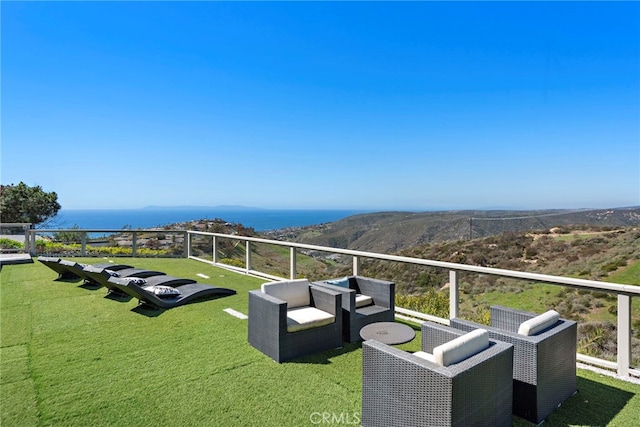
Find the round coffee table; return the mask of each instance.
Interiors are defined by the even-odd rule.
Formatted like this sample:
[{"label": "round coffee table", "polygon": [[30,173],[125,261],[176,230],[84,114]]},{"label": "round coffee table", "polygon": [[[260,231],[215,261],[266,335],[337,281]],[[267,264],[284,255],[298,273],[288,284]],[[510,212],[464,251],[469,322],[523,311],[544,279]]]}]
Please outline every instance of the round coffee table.
[{"label": "round coffee table", "polygon": [[415,331],[410,327],[401,323],[391,322],[377,322],[364,326],[360,331],[360,335],[364,340],[368,340],[372,339],[387,344],[400,344],[408,342],[414,339],[415,335]]}]

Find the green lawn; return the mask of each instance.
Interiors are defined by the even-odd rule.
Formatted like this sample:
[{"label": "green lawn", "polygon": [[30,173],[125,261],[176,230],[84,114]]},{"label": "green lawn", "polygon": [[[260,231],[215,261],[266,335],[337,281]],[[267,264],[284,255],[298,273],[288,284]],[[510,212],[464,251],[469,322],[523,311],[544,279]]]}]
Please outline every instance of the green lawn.
[{"label": "green lawn", "polygon": [[635,261],[626,267],[619,270],[611,274],[606,280],[607,281],[617,283],[640,285],[640,261]]},{"label": "green lawn", "polygon": [[[167,311],[140,310],[135,300],[121,301],[105,298],[105,289],[89,289],[74,283],[54,281],[55,273],[39,263],[3,267],[0,276],[0,385],[1,425],[22,427],[55,425],[74,426],[294,426],[317,425],[322,413],[330,413],[341,424],[358,424],[361,399],[361,345],[356,344],[279,365],[247,344],[247,322],[225,313],[222,309],[231,308],[247,314],[247,291],[258,288],[264,280],[234,273],[191,260],[179,259],[115,259],[139,267],[166,271],[169,275],[196,278],[201,282],[236,289],[237,295],[191,304]],[[571,398],[545,422],[544,426],[593,425],[631,425],[640,418],[640,386],[579,369],[578,394]],[[419,350],[420,334],[415,340],[400,347],[410,351]],[[532,425],[514,417],[515,426]],[[105,261],[96,258],[78,260],[93,263]],[[206,274],[210,279],[199,278],[196,273]]]}]

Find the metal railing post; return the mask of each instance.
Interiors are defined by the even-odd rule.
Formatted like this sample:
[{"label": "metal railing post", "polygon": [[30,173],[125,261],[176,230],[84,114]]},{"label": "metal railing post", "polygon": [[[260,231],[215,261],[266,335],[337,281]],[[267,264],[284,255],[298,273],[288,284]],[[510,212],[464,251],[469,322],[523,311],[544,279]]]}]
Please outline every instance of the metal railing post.
[{"label": "metal railing post", "polygon": [[137,234],[134,230],[132,233],[132,257],[136,257],[137,255]]},{"label": "metal railing post", "polygon": [[619,376],[628,377],[631,363],[631,313],[632,309],[630,295],[618,294],[618,308],[617,316],[618,320],[617,329],[617,372]]},{"label": "metal railing post", "polygon": [[24,252],[27,253],[31,254],[31,251],[30,246],[31,248],[30,241],[29,228],[26,226],[25,225],[23,229],[25,234],[24,243],[25,247],[24,248]]},{"label": "metal railing post", "polygon": [[183,235],[183,246],[184,244],[183,251],[183,255],[186,259],[190,257],[190,236],[188,232],[184,230]]},{"label": "metal railing post", "polygon": [[34,230],[31,234],[31,248],[33,252],[33,256],[37,254],[37,248],[36,244],[37,240],[37,236],[35,231]]},{"label": "metal railing post", "polygon": [[86,248],[87,238],[87,234],[88,233],[84,232],[82,233],[81,234],[81,254],[83,257],[86,256]]},{"label": "metal railing post", "polygon": [[248,240],[247,240],[245,245],[246,251],[246,270],[249,271],[251,270],[251,246],[250,248],[251,242]]},{"label": "metal railing post", "polygon": [[36,254],[35,237],[35,231],[30,230],[26,230],[25,233],[25,251],[31,255],[31,256],[35,256]]},{"label": "metal railing post", "polygon": [[213,236],[212,245],[212,259],[213,263],[218,263],[218,249],[217,236]]},{"label": "metal railing post", "polygon": [[290,279],[292,280],[296,279],[297,275],[297,252],[295,247],[290,247]]},{"label": "metal railing post", "polygon": [[459,317],[459,287],[458,276],[457,271],[453,270],[449,270],[449,298],[450,302],[449,311],[449,318],[451,319]]},{"label": "metal railing post", "polygon": [[353,256],[353,274],[354,276],[358,276],[360,272],[360,257],[358,256]]}]

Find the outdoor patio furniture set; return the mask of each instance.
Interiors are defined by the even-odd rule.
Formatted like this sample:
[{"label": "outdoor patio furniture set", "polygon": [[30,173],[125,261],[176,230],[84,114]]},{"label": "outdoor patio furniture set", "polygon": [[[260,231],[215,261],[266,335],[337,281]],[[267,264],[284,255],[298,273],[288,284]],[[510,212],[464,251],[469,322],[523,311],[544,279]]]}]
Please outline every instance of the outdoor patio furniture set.
[{"label": "outdoor patio furniture set", "polygon": [[324,282],[310,282],[306,279],[286,280],[262,284],[261,289],[249,292],[248,325],[248,340],[251,345],[278,362],[283,362],[303,356],[341,347],[344,342],[360,341],[359,332],[362,327],[370,323],[394,320],[394,305],[395,283],[356,276],[350,276],[340,280]]},{"label": "outdoor patio furniture set", "polygon": [[[541,423],[558,406],[577,391],[576,372],[577,323],[563,319],[553,309],[540,315],[494,305],[490,326],[452,318],[449,326],[426,322],[421,325],[421,352],[411,353],[373,339],[362,342],[362,426],[482,425],[487,426],[512,425],[512,413],[535,424]],[[307,279],[287,280],[264,283],[259,290],[249,292],[248,340],[251,345],[276,361],[281,362],[339,347],[345,342],[361,341],[360,330],[384,322],[394,322],[394,283],[357,276],[352,276],[344,279],[311,283]]]},{"label": "outdoor patio furniture set", "polygon": [[88,265],[58,258],[40,256],[37,260],[58,273],[58,280],[69,281],[83,280],[85,286],[107,287],[107,295],[111,297],[121,297],[128,296],[138,299],[139,304],[156,309],[168,309],[199,300],[236,294],[235,290],[200,283],[192,279],[175,277],[167,275],[163,272],[132,267],[128,265],[108,263]]},{"label": "outdoor patio furniture set", "polygon": [[[456,318],[450,320],[450,327],[425,321],[421,326],[421,351],[410,353],[375,339],[367,339],[362,344],[362,426],[481,425],[485,426],[512,425],[512,413],[538,425],[577,390],[576,371],[577,323],[563,319],[553,309],[540,315],[494,305],[491,309],[491,325],[483,325]],[[361,329],[369,330],[365,337],[376,337],[375,333],[399,330],[402,337],[394,343],[404,342],[414,337],[399,328],[388,328],[395,318],[395,283],[359,276],[351,276],[341,279],[313,282],[306,279],[286,280],[264,283],[259,290],[248,291],[248,343],[279,363],[340,347],[345,343],[362,341]],[[169,276],[161,272],[134,268],[128,265],[110,264],[85,265],[57,258],[39,257],[39,261],[59,274],[57,280],[84,280],[85,284],[107,287],[109,294],[128,295],[151,307],[168,309],[205,297],[232,295],[236,291],[198,283],[194,280]]]}]

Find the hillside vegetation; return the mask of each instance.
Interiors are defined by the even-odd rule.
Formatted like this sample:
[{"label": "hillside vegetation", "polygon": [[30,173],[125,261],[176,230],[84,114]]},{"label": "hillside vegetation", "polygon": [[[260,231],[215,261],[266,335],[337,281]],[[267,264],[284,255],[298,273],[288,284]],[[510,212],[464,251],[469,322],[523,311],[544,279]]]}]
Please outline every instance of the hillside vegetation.
[{"label": "hillside vegetation", "polygon": [[[573,211],[541,211],[525,212],[501,211],[407,212],[391,212],[357,215],[332,223],[273,231],[265,234],[270,238],[333,247],[400,255],[418,258],[619,283],[640,285],[640,207],[617,209]],[[581,353],[615,361],[617,297],[612,293],[584,291],[560,286],[463,272],[460,276],[460,310],[463,317],[486,324],[490,322],[489,306],[497,304],[541,313],[554,308],[565,318],[579,321],[579,349]],[[448,270],[375,260],[362,260],[361,274],[395,281],[397,291],[396,305],[445,318],[449,315]],[[314,280],[351,274],[350,257],[328,257],[322,253],[309,253],[322,264],[307,262],[304,268],[298,268],[298,275]],[[633,300],[633,322],[632,352],[634,364],[638,367],[640,360],[640,298]]]},{"label": "hillside vegetation", "polygon": [[402,250],[430,243],[476,239],[511,232],[549,229],[553,227],[584,225],[600,227],[607,226],[615,227],[636,226],[640,225],[640,207],[594,210],[551,210],[517,211],[490,210],[480,211],[406,212],[385,212],[355,215],[335,222],[305,227],[297,227],[261,233],[269,237],[277,239],[324,246],[387,253],[396,253]]},{"label": "hillside vegetation", "polygon": [[[603,227],[573,226],[535,232],[509,232],[494,236],[468,241],[463,240],[422,245],[400,251],[398,255],[434,260],[498,268],[629,284],[640,285],[640,227]],[[497,304],[540,313],[553,308],[565,318],[579,320],[579,344],[581,353],[608,359],[615,360],[617,297],[613,294],[580,290],[560,286],[463,272],[460,276],[460,310],[463,317],[485,324],[489,323],[489,306]],[[449,314],[448,293],[448,270],[376,260],[364,260],[361,265],[362,275],[395,280],[397,292],[396,305],[447,318]],[[640,362],[640,300],[636,297],[633,301],[633,357],[636,364]],[[350,266],[346,262],[333,276],[350,274]]]}]

